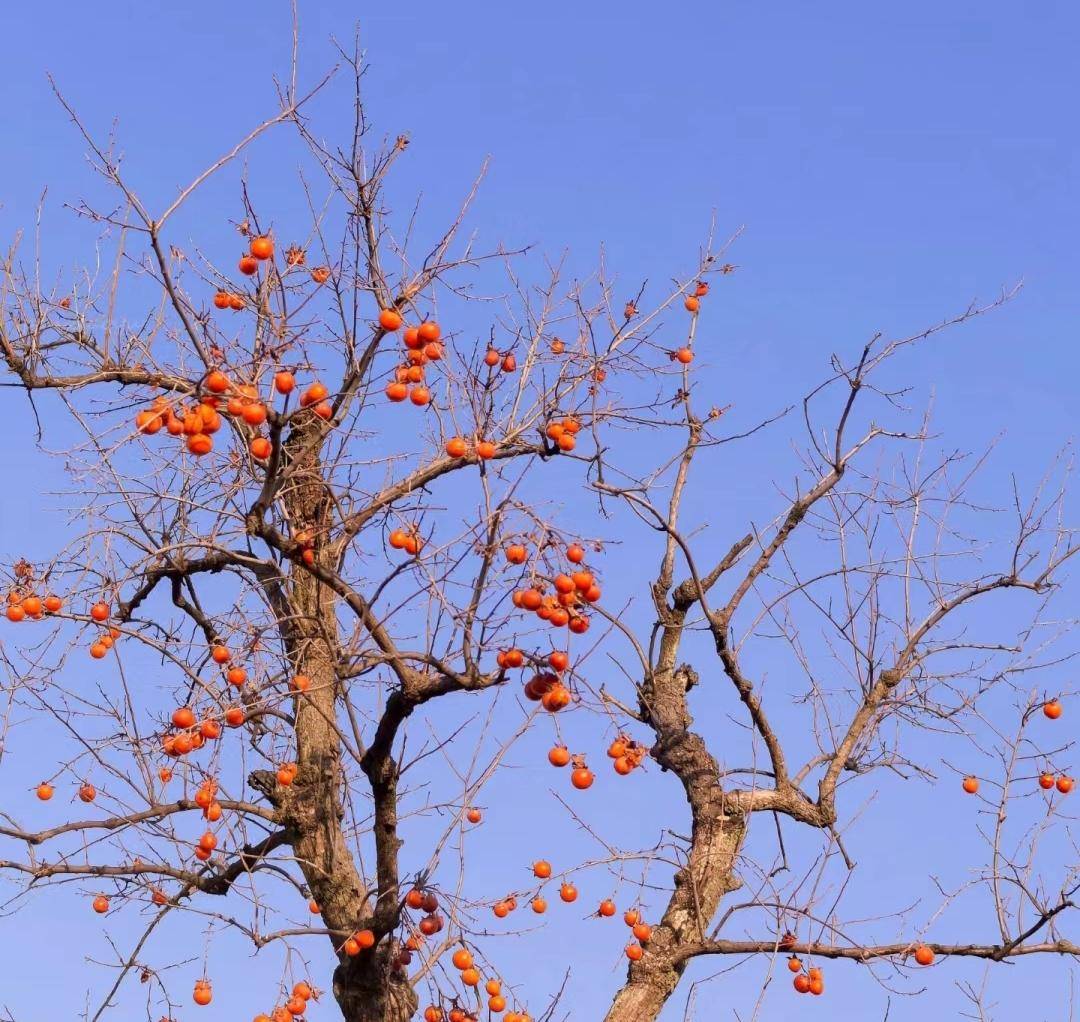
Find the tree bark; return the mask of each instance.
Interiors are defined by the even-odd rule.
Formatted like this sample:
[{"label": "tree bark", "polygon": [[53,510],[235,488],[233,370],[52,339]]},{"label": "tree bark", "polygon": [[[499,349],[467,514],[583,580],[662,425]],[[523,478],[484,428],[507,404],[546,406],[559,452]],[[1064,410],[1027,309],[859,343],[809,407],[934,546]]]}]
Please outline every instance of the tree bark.
[{"label": "tree bark", "polygon": [[661,921],[654,929],[642,959],[630,964],[625,985],[618,991],[604,1022],[649,1022],[656,1019],[682,977],[688,960],[678,952],[683,945],[704,940],[710,923],[725,895],[741,886],[735,875],[735,865],[745,839],[747,820],[741,812],[725,810],[720,797],[712,810],[703,812],[694,821],[691,850],[686,866],[675,874],[673,892]]},{"label": "tree bark", "polygon": [[345,1022],[406,1022],[413,1017],[418,1007],[418,998],[405,973],[394,969],[389,960],[396,951],[396,947],[385,941],[378,950],[343,961],[334,972],[333,991]]},{"label": "tree bark", "polygon": [[[291,787],[278,792],[281,813],[290,833],[293,852],[337,951],[348,934],[367,927],[383,938],[397,921],[396,826],[389,835],[378,834],[378,920],[341,825],[345,814],[341,799],[343,783],[342,744],[337,728],[339,638],[338,601],[332,589],[295,561],[288,581],[288,616],[279,626],[292,671],[310,677],[311,687],[294,699],[297,775]],[[403,970],[392,964],[399,949],[392,939],[381,939],[376,947],[351,959],[339,952],[339,964],[334,973],[333,992],[346,1022],[405,1022],[414,1016],[419,1001]],[[287,442],[292,478],[282,494],[292,528],[309,529],[314,537],[317,564],[334,557],[329,534],[332,523],[332,505],[320,464],[318,422],[294,430]],[[396,770],[393,764],[379,779],[383,788],[375,793],[377,806],[389,804],[396,825]],[[396,843],[389,869],[384,850],[387,841]]]},{"label": "tree bark", "polygon": [[674,774],[683,785],[691,814],[691,843],[686,865],[675,874],[673,891],[660,923],[654,926],[642,959],[629,965],[626,982],[617,994],[604,1022],[652,1022],[678,985],[688,959],[679,952],[684,945],[706,940],[708,927],[725,895],[739,887],[735,866],[745,838],[748,819],[742,806],[725,796],[717,763],[701,737],[692,730],[686,694],[698,683],[698,674],[686,663],[675,667],[685,612],[674,611],[661,641],[657,667],[638,690],[641,719],[652,727],[658,740],[650,752],[663,769]]}]

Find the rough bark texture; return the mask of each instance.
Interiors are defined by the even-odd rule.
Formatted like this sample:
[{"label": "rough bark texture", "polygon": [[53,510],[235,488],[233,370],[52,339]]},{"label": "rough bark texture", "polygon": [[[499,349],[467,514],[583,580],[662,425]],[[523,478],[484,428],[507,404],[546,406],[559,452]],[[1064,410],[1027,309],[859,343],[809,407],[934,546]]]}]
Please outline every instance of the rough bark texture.
[{"label": "rough bark texture", "polygon": [[717,805],[714,814],[695,822],[692,849],[687,865],[676,874],[674,891],[660,924],[654,928],[647,954],[638,962],[630,964],[626,983],[617,994],[606,1016],[606,1022],[646,1022],[656,1019],[681,979],[688,960],[675,952],[683,945],[705,939],[708,924],[725,895],[739,886],[734,874],[734,866],[745,837],[746,821],[739,813],[727,814]]},{"label": "rough bark texture", "polygon": [[691,812],[691,845],[685,866],[675,874],[673,892],[660,923],[654,927],[644,958],[629,965],[627,979],[608,1012],[605,1022],[647,1022],[656,1018],[678,984],[688,960],[679,951],[680,947],[706,939],[708,926],[725,895],[739,886],[734,868],[746,834],[747,818],[742,809],[726,797],[720,782],[718,766],[701,737],[689,729],[692,723],[686,696],[699,678],[689,665],[675,666],[684,616],[676,611],[661,643],[658,667],[640,690],[640,713],[656,734],[658,740],[651,752],[658,763],[681,779]]},{"label": "rough bark texture", "polygon": [[[375,808],[378,889],[374,907],[342,828],[342,744],[336,725],[339,684],[336,667],[339,660],[338,596],[312,573],[295,563],[287,586],[288,617],[279,626],[294,672],[310,677],[311,689],[294,701],[298,775],[290,788],[276,791],[280,815],[289,832],[293,851],[336,949],[348,934],[369,927],[382,939],[396,923],[398,910],[396,813],[397,767],[388,756],[366,770],[371,780]],[[392,940],[382,940],[376,949],[352,958],[342,955],[333,977],[333,992],[346,1022],[406,1022],[417,1011],[417,997],[403,972],[392,967],[398,948]],[[295,480],[283,494],[292,527],[307,529],[316,537],[316,562],[330,560],[334,550],[327,541],[331,517],[330,494],[323,480],[318,455],[319,438],[308,431],[295,431],[287,445],[294,460]]]}]

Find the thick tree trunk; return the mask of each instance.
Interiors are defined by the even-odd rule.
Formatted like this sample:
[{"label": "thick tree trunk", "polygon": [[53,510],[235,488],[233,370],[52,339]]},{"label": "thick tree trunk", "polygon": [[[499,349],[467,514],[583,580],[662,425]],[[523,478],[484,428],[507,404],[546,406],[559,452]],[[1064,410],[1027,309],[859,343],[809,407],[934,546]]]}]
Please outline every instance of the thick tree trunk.
[{"label": "thick tree trunk", "polygon": [[345,961],[334,971],[333,992],[346,1022],[408,1022],[419,1008],[417,995],[405,975],[394,970],[388,960],[393,951],[388,944],[376,954],[359,956]]},{"label": "thick tree trunk", "polygon": [[673,614],[660,646],[658,666],[639,689],[640,717],[652,727],[658,739],[651,751],[653,758],[682,782],[692,819],[691,844],[686,865],[674,876],[674,888],[660,923],[655,925],[641,960],[630,964],[625,985],[616,996],[604,1022],[653,1022],[680,981],[688,959],[681,953],[683,946],[703,940],[724,896],[739,886],[735,868],[745,837],[748,819],[724,794],[718,766],[702,738],[690,729],[692,722],[686,695],[698,683],[698,676],[690,665],[675,666],[683,618]]},{"label": "thick tree trunk", "polygon": [[[278,794],[282,817],[291,835],[292,849],[327,929],[335,931],[330,940],[338,949],[347,935],[367,926],[384,933],[396,912],[396,854],[390,870],[379,855],[381,920],[373,919],[374,907],[342,828],[342,743],[337,728],[339,633],[337,598],[332,590],[297,563],[287,584],[288,617],[279,624],[293,673],[309,676],[311,688],[294,700],[297,776],[290,788]],[[404,972],[393,969],[392,960],[399,947],[386,938],[376,948],[351,959],[341,954],[333,979],[333,992],[346,1022],[406,1022],[414,1016],[419,1001]],[[321,564],[332,555],[328,547],[331,507],[318,456],[318,443],[309,431],[320,427],[315,422],[308,430],[298,429],[288,439],[294,478],[282,495],[293,529],[308,529],[315,537],[315,558]],[[390,787],[388,802],[396,806],[396,768],[381,780]]]},{"label": "thick tree trunk", "polygon": [[654,928],[643,959],[630,964],[626,983],[617,994],[604,1022],[651,1022],[656,1019],[679,983],[687,963],[679,953],[680,946],[704,939],[709,925],[725,895],[739,886],[734,874],[734,867],[745,837],[746,821],[740,814],[730,815],[718,809],[714,816],[695,824],[691,853],[687,865],[676,874],[674,890],[660,924]]}]

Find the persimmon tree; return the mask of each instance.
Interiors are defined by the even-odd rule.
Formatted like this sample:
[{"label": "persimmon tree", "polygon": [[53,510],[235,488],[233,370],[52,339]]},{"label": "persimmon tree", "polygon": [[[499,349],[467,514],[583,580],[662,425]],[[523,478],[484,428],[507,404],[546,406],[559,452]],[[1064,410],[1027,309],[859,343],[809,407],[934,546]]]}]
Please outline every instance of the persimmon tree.
[{"label": "persimmon tree", "polygon": [[[897,971],[949,955],[1002,960],[1079,951],[1062,933],[1078,880],[1050,887],[1002,829],[1008,800],[1047,791],[1040,829],[1058,826],[1057,804],[1071,789],[1061,749],[1032,725],[1060,716],[1059,681],[1031,687],[1030,676],[1054,666],[1041,625],[1061,569],[1075,552],[1058,479],[1009,500],[1011,541],[987,544],[979,527],[994,516],[967,494],[975,472],[959,455],[938,455],[927,421],[907,409],[895,373],[938,335],[1005,301],[1009,295],[907,338],[878,337],[837,356],[805,398],[756,423],[712,398],[722,374],[702,363],[721,346],[708,314],[734,268],[711,237],[667,285],[617,283],[604,263],[590,279],[565,281],[561,265],[528,282],[513,251],[481,252],[467,230],[471,200],[424,247],[421,210],[396,218],[387,190],[408,138],[381,139],[367,125],[358,50],[341,58],[354,106],[345,144],[323,140],[308,117],[326,82],[303,94],[293,67],[276,112],[160,209],[145,204],[116,157],[65,104],[118,203],[75,211],[101,227],[103,267],[52,289],[16,244],[3,261],[1,334],[7,416],[26,401],[47,439],[62,411],[83,437],[65,456],[81,506],[69,545],[41,564],[9,551],[5,699],[24,729],[59,727],[47,747],[56,770],[35,789],[41,802],[74,790],[79,810],[51,827],[8,811],[0,823],[0,868],[20,904],[46,883],[69,883],[102,915],[152,909],[143,940],[124,958],[94,1019],[122,999],[125,978],[140,971],[170,1016],[178,996],[141,953],[148,934],[192,912],[263,947],[328,943],[337,961],[332,977],[283,972],[282,989],[251,1008],[261,1022],[304,1015],[314,990],[328,987],[347,1021],[551,1017],[560,1011],[561,975],[499,986],[497,930],[516,912],[539,916],[577,898],[579,878],[604,870],[621,881],[590,912],[627,921],[627,965],[607,1022],[656,1020],[695,958],[787,959],[797,992],[824,993],[823,961]],[[966,720],[1003,689],[1014,697],[1012,718],[994,725],[995,775],[955,779],[998,820],[979,885],[994,906],[997,930],[945,945],[923,930],[880,943],[850,935],[837,904],[821,905],[824,872],[849,869],[840,789],[870,786],[881,771],[920,772],[905,750],[913,732],[934,728],[967,749]],[[595,832],[598,854],[587,863],[533,863],[528,884],[496,897],[465,878],[463,833],[483,825],[482,792],[531,731],[554,728],[549,769],[567,768],[567,826]],[[212,179],[235,175],[245,149],[269,131],[293,133],[311,215],[307,225],[282,224],[240,176],[234,216],[200,222],[240,236],[239,264],[218,265],[171,229]],[[586,791],[595,784],[632,784],[640,771],[661,771],[687,825],[645,850],[617,848],[589,823]],[[703,526],[725,494],[727,451],[764,429],[787,430],[798,444],[792,465],[762,464],[756,486],[779,480],[774,517],[721,542]],[[739,716],[738,747],[710,748],[691,716],[704,689]],[[815,750],[774,724],[775,706],[799,699]],[[567,747],[557,731],[567,714],[591,720],[592,747]],[[790,670],[766,686],[757,646],[783,647]],[[748,833],[755,827],[778,839],[772,861],[748,853]],[[402,844],[410,818],[428,820],[430,842]],[[206,975],[191,994],[198,1005],[213,998],[211,947]],[[620,556],[620,591],[603,585],[608,557]],[[514,726],[485,727],[499,698]],[[507,284],[498,295],[474,288],[498,273]],[[994,600],[1006,603],[985,628],[981,609]],[[783,827],[809,837],[786,849]],[[635,553],[609,553],[616,536]],[[627,608],[649,608],[643,628]]]}]

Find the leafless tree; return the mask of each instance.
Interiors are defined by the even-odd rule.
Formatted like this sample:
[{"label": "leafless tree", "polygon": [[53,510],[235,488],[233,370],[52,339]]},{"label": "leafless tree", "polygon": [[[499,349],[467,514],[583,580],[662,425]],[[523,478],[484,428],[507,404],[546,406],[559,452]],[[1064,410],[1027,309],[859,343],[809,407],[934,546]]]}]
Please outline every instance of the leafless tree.
[{"label": "leafless tree", "polygon": [[[26,401],[49,437],[62,410],[82,438],[64,453],[80,505],[71,544],[45,564],[11,563],[8,610],[21,650],[7,656],[6,703],[53,720],[71,739],[47,785],[98,777],[79,791],[95,812],[44,830],[2,814],[0,871],[23,879],[16,902],[47,881],[95,881],[108,909],[155,904],[146,935],[178,913],[199,913],[261,945],[329,939],[338,958],[332,993],[348,1022],[412,1019],[429,989],[428,1018],[475,1018],[484,998],[450,956],[467,949],[483,982],[485,897],[468,893],[451,865],[484,786],[522,735],[550,713],[594,714],[620,773],[650,761],[679,780],[691,827],[647,850],[618,849],[597,832],[598,857],[574,870],[618,866],[667,891],[660,918],[639,930],[607,1022],[657,1019],[691,962],[705,956],[799,956],[797,981],[819,993],[821,959],[903,969],[919,954],[1004,959],[1080,950],[1062,935],[1078,878],[1048,890],[1031,856],[1004,838],[1005,805],[1046,770],[1053,786],[1038,832],[1057,825],[1056,798],[1070,783],[1032,733],[1050,695],[1028,679],[1059,664],[1047,607],[1077,546],[1063,513],[1063,470],[997,512],[971,495],[982,460],[944,454],[892,375],[941,333],[1009,300],[1010,292],[909,338],[874,337],[851,356],[836,354],[822,383],[771,419],[734,426],[701,385],[698,328],[734,268],[713,237],[667,287],[617,285],[603,264],[588,281],[567,281],[556,263],[543,281],[523,281],[515,252],[481,252],[464,231],[477,184],[430,246],[419,244],[423,213],[395,219],[385,189],[409,139],[378,140],[363,109],[359,50],[344,50],[336,77],[352,80],[352,133],[342,146],[321,139],[308,117],[329,79],[299,87],[295,53],[277,111],[157,211],[140,199],[112,148],[96,140],[61,97],[118,203],[75,210],[101,228],[103,259],[70,286],[47,288],[38,258],[13,245],[3,261],[1,331],[9,411]],[[975,795],[993,810],[986,887],[999,930],[947,946],[918,937],[873,944],[849,932],[820,878],[849,868],[837,792],[884,771],[919,772],[904,750],[912,731],[933,728],[962,744],[987,697],[1013,693],[1015,719],[994,718],[1001,771]],[[236,228],[251,259],[246,280],[170,237],[170,227],[211,178],[232,172],[248,145],[270,130],[292,131],[308,164],[302,180],[312,213],[308,235],[286,249],[245,184]],[[794,466],[763,465],[759,485],[791,475],[772,521],[747,527],[716,556],[686,495],[694,484],[721,501],[728,446],[772,428],[800,440]],[[599,593],[606,536],[579,541],[575,520],[533,497],[553,481],[633,540],[637,592]],[[451,775],[459,796],[409,802],[443,827],[425,862],[401,862],[402,793],[425,773]],[[690,715],[698,687],[728,691],[745,724],[741,749],[710,750]],[[807,861],[753,861],[744,847],[752,823],[780,836],[784,823],[821,837]],[[517,731],[479,735],[445,707],[463,701],[483,718],[496,691],[519,691]],[[800,698],[817,752],[803,759],[774,721],[776,704]],[[764,692],[754,650],[784,646],[793,678]],[[986,634],[980,609],[1014,591],[1008,636]],[[174,720],[128,665],[133,658],[167,679]],[[152,978],[137,946],[92,1017],[102,1016],[131,972]],[[651,604],[652,627],[639,632],[621,611],[634,598]],[[492,1011],[521,1022],[527,1007],[488,991]],[[252,909],[248,920],[213,903],[240,889]],[[588,668],[604,655],[624,679],[599,685]],[[501,918],[538,892],[526,887],[495,904]],[[289,922],[288,902],[312,900],[311,924]],[[409,745],[405,727],[414,715],[439,725]],[[89,645],[98,663],[76,675],[67,665]],[[498,270],[507,284],[498,296],[475,289]],[[1006,515],[1014,522],[1007,547],[989,541]],[[210,821],[194,849],[191,817],[200,811]],[[479,342],[453,323],[486,321]],[[562,977],[550,976],[552,1017]]]}]

